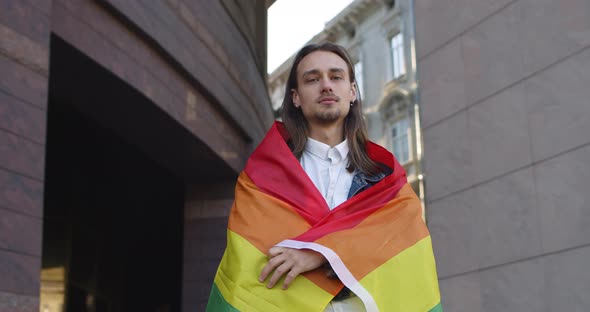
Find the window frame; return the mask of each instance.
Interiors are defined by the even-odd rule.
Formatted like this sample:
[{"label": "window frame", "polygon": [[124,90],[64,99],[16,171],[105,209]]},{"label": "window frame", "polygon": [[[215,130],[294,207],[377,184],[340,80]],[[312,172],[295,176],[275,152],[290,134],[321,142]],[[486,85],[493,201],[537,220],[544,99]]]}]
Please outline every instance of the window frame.
[{"label": "window frame", "polygon": [[[412,126],[410,118],[406,113],[403,117],[397,119],[390,124],[388,134],[390,143],[390,147],[392,152],[400,164],[403,166],[413,162],[414,158],[412,146],[411,130]],[[403,141],[401,140],[405,140],[407,151],[401,151],[401,154],[396,148],[398,142],[402,141],[401,145],[403,149]],[[396,132],[396,136],[393,135],[394,128]],[[401,157],[407,154],[406,159]],[[398,133],[401,129],[402,134],[398,134]],[[405,126],[405,130],[401,127]]]},{"label": "window frame", "polygon": [[405,55],[405,44],[404,35],[402,31],[398,31],[391,36],[389,40],[392,79],[396,80],[406,76],[407,74],[407,67]]}]

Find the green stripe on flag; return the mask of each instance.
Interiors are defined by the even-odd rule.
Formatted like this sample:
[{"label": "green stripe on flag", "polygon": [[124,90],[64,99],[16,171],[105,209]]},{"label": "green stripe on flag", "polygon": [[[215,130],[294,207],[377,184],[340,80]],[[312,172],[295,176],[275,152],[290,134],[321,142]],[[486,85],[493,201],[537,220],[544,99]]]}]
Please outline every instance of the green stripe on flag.
[{"label": "green stripe on flag", "polygon": [[214,282],[213,284],[208,303],[206,310],[208,312],[240,312],[238,310],[226,302],[218,288]]},{"label": "green stripe on flag", "polygon": [[437,305],[427,312],[443,312],[442,306],[441,303],[438,303]]}]

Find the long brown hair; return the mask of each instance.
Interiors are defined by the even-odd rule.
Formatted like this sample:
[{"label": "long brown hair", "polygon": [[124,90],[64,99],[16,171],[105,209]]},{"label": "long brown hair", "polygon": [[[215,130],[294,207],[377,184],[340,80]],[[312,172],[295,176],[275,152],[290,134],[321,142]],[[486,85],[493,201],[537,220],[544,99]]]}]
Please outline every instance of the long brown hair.
[{"label": "long brown hair", "polygon": [[[320,44],[311,44],[302,48],[296,55],[288,77],[280,114],[286,129],[290,136],[289,144],[295,156],[299,159],[303,153],[309,132],[309,125],[301,110],[296,108],[293,102],[291,90],[298,88],[297,77],[297,67],[304,57],[313,52],[318,51],[331,52],[339,56],[346,62],[351,83],[356,82],[355,74],[351,59],[347,52],[342,46],[327,42]],[[365,145],[368,140],[367,129],[365,121],[362,114],[362,106],[360,94],[357,87],[357,97],[344,121],[344,135],[348,141],[349,149],[349,164],[347,168],[350,172],[356,169],[366,174],[371,175],[379,172],[380,166],[374,161],[370,159],[366,152]]]}]

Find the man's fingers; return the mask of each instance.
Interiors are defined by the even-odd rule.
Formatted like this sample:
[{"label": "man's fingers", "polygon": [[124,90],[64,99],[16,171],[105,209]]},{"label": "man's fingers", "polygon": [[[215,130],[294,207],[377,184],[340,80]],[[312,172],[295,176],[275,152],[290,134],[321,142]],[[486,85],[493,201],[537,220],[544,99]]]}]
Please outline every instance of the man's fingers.
[{"label": "man's fingers", "polygon": [[287,274],[284,281],[282,289],[286,290],[294,280],[301,272],[295,267],[293,267]]},{"label": "man's fingers", "polygon": [[277,246],[273,247],[269,250],[269,256],[272,257],[270,258],[275,257],[283,253],[286,249],[287,248],[281,247],[275,247]]},{"label": "man's fingers", "polygon": [[284,263],[277,267],[273,273],[267,285],[268,288],[273,288],[278,281],[279,281],[282,276],[290,271],[292,267],[292,263],[285,262]]},{"label": "man's fingers", "polygon": [[273,288],[284,275],[285,279],[282,288],[287,289],[299,274],[316,269],[326,261],[323,255],[319,253],[310,251],[293,249],[282,247],[274,247],[269,250],[269,258],[268,262],[260,274],[259,279],[261,283],[267,280],[268,276],[272,273],[267,285],[268,288]]},{"label": "man's fingers", "polygon": [[280,265],[285,261],[284,257],[278,256],[269,260],[261,272],[260,276],[259,277],[259,282],[264,282],[268,276],[276,267]]}]

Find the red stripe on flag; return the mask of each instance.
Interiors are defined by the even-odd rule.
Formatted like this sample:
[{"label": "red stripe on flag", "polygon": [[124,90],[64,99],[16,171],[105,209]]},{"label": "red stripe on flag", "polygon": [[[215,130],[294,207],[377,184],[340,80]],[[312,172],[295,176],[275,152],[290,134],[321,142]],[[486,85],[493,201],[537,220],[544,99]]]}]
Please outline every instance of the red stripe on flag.
[{"label": "red stripe on flag", "polygon": [[397,162],[391,153],[382,147],[371,142],[367,142],[366,149],[370,158],[393,169],[393,173],[369,189],[357,195],[330,211],[324,199],[292,153],[286,142],[288,138],[282,123],[276,122],[251,156],[246,166],[245,171],[255,185],[263,192],[287,203],[314,228],[298,238],[297,240],[312,241],[328,233],[335,231],[354,227],[372,213],[393,199],[399,191],[407,182],[404,168]]},{"label": "red stripe on flag", "polygon": [[389,176],[371,188],[350,199],[335,209],[306,232],[294,239],[296,240],[312,242],[325,235],[337,231],[353,228],[373,213],[381,208],[395,198],[399,191],[405,184],[405,178],[394,181],[395,177]]},{"label": "red stripe on flag", "polygon": [[251,156],[244,170],[250,178],[260,190],[276,198],[288,203],[310,224],[315,224],[330,211],[324,199],[292,153],[289,148],[278,127],[283,127],[281,123],[276,122]]}]

